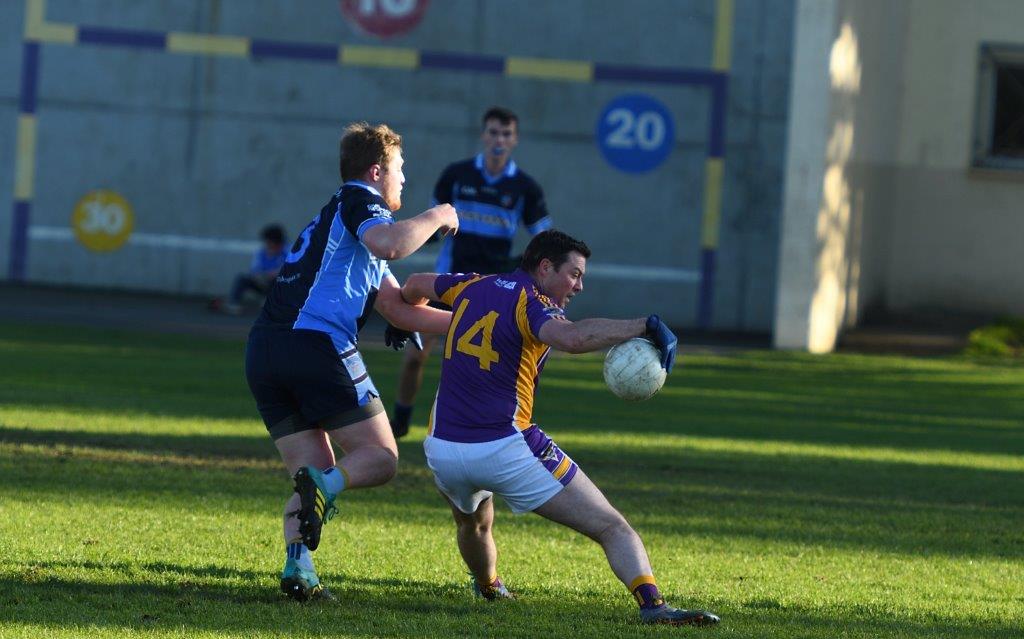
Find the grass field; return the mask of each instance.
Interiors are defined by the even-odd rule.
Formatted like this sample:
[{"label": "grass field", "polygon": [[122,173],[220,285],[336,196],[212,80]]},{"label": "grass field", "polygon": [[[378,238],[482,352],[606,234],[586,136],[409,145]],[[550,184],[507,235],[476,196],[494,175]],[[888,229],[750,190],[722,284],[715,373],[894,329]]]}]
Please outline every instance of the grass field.
[{"label": "grass field", "polygon": [[[724,617],[716,629],[649,628],[636,625],[634,603],[612,576],[596,544],[534,516],[513,516],[499,503],[496,527],[501,572],[520,600],[492,604],[472,599],[447,512],[424,468],[421,425],[402,443],[399,477],[386,487],[344,494],[315,559],[321,576],[340,598],[335,604],[299,605],[284,599],[276,587],[281,564],[280,509],[291,488],[244,386],[241,343],[138,333],[1,324],[0,329],[0,637],[363,637],[380,636],[607,637],[688,636],[797,638],[1024,637],[1024,367],[958,360],[767,353],[686,357],[661,394],[644,404],[618,402],[603,386],[597,356],[559,357],[548,362],[535,418],[603,488],[646,540],[662,590],[677,605],[706,606]],[[399,360],[393,352],[369,351],[369,366],[389,405]],[[426,415],[427,391],[417,417]]]}]

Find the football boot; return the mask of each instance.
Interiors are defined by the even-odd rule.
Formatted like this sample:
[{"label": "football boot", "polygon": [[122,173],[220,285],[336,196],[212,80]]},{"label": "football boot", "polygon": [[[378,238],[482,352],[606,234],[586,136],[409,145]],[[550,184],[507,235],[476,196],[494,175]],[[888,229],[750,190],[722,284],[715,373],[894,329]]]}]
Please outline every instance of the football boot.
[{"label": "football boot", "polygon": [[304,466],[297,471],[294,477],[294,490],[299,494],[301,506],[296,512],[299,522],[299,529],[303,542],[310,551],[316,550],[319,544],[323,524],[330,520],[338,512],[334,503],[336,494],[329,492],[326,488],[322,472],[311,466]]}]

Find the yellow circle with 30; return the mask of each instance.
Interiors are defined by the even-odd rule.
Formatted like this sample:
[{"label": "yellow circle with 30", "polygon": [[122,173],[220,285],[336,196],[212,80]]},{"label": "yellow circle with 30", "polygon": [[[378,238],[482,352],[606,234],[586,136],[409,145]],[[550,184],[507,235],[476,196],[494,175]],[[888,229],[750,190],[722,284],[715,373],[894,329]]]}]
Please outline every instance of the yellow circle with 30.
[{"label": "yellow circle with 30", "polygon": [[72,227],[78,241],[91,251],[104,252],[114,251],[122,247],[131,235],[134,225],[134,217],[132,207],[126,199],[114,190],[93,190],[86,194],[76,203],[72,216]]}]

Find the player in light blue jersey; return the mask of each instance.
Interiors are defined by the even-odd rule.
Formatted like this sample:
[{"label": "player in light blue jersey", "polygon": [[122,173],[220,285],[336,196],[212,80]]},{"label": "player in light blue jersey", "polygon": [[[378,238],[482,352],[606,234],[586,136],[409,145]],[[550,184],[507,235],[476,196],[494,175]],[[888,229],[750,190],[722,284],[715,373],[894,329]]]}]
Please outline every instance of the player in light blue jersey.
[{"label": "player in light blue jersey", "polygon": [[423,446],[437,486],[448,502],[456,523],[458,547],[475,580],[476,591],[489,600],[511,596],[497,573],[497,552],[493,536],[493,495],[502,496],[515,513],[533,512],[584,534],[601,544],[612,570],[638,601],[642,622],[675,625],[714,625],[720,620],[713,612],[673,608],[665,602],[655,582],[649,558],[640,537],[571,458],[532,421],[532,411],[537,384],[550,349],[579,353],[602,349],[637,336],[648,336],[661,351],[663,368],[671,372],[678,340],[656,315],[628,320],[589,318],[574,323],[566,319],[563,307],[582,290],[589,249],[585,244],[553,229],[536,234],[524,253],[520,270],[488,277],[475,274],[415,274],[402,287],[402,298],[412,302],[441,301],[453,308],[445,346],[439,386]]},{"label": "player in light blue jersey", "polygon": [[[294,242],[249,336],[246,353],[246,377],[264,422],[295,483],[295,493],[285,506],[284,533],[287,554],[281,580],[282,591],[298,600],[329,596],[315,572],[310,552],[318,548],[322,524],[335,513],[334,499],[342,490],[375,486],[388,482],[395,475],[398,450],[380,399],[357,348],[359,327],[374,307],[392,324],[406,330],[440,333],[447,329],[450,312],[406,304],[386,261],[410,255],[436,232],[455,232],[459,220],[452,205],[438,205],[408,220],[396,221],[391,213],[400,207],[403,181],[401,137],[385,125],[358,123],[347,127],[340,143],[341,187]],[[340,461],[335,458],[332,442],[345,452]]]}]

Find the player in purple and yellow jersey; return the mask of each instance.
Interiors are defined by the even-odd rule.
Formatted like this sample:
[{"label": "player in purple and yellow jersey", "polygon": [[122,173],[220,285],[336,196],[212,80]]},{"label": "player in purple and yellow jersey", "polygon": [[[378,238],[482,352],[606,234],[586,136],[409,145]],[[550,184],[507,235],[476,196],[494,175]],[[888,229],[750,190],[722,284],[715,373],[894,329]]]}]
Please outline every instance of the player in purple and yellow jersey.
[{"label": "player in purple and yellow jersey", "polygon": [[[449,203],[456,208],[460,222],[459,234],[445,237],[435,268],[437,272],[455,272],[489,274],[500,273],[510,268],[510,253],[519,228],[523,226],[531,236],[552,227],[543,191],[539,184],[513,160],[512,155],[519,142],[519,118],[510,109],[492,106],[482,116],[481,152],[474,157],[448,165],[434,187],[432,204]],[[437,338],[431,335],[424,335],[422,349],[406,349],[390,423],[395,437],[403,437],[409,430],[415,398],[422,383],[423,372]]]},{"label": "player in purple and yellow jersey", "polygon": [[437,300],[453,307],[442,363],[441,378],[423,447],[436,484],[449,503],[455,519],[460,552],[475,579],[476,590],[486,598],[512,597],[496,573],[497,552],[492,535],[494,493],[502,496],[515,513],[531,511],[587,535],[601,545],[613,571],[639,602],[642,622],[678,625],[712,625],[720,618],[704,610],[681,610],[666,604],[657,588],[648,556],[639,536],[579,467],[531,419],[536,386],[550,348],[576,353],[598,350],[637,336],[649,336],[662,353],[662,366],[671,371],[677,339],[656,315],[631,320],[587,319],[574,323],[565,318],[564,307],[582,289],[589,249],[584,243],[553,229],[535,236],[525,251],[520,270],[490,277],[473,274],[417,274],[410,277],[400,291],[404,300],[415,305]]}]

